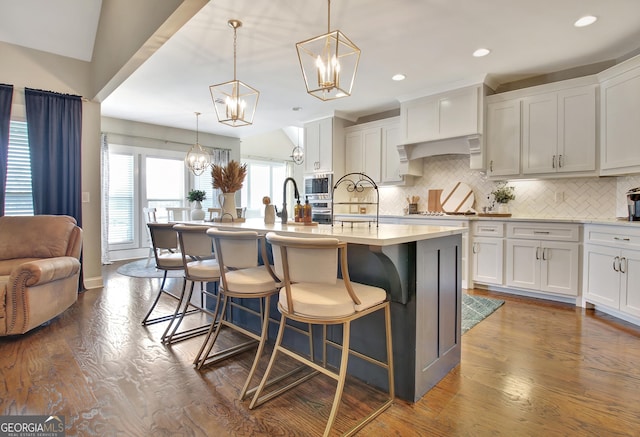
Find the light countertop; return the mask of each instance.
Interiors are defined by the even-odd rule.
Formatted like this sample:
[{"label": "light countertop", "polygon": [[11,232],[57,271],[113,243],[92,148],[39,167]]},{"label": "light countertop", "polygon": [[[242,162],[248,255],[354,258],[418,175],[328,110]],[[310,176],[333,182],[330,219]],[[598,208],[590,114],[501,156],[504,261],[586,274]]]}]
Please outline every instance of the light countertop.
[{"label": "light countertop", "polygon": [[[403,221],[422,220],[426,220],[430,219],[434,220],[469,221],[512,221],[562,223],[591,224],[628,226],[640,228],[640,221],[635,221],[631,222],[624,218],[613,217],[595,218],[574,218],[552,217],[526,217],[522,216],[500,217],[483,217],[475,215],[432,215],[410,214],[408,215],[380,215],[379,219],[402,219]],[[352,214],[336,214],[336,217],[352,217],[371,218],[375,219],[375,216],[370,215]]]},{"label": "light countertop", "polygon": [[272,231],[285,235],[312,237],[335,237],[342,241],[349,243],[379,246],[387,246],[415,241],[424,240],[465,233],[469,230],[463,227],[402,224],[380,224],[377,228],[374,222],[370,227],[364,223],[357,223],[353,227],[349,225],[341,226],[337,224],[333,226],[324,224],[320,224],[316,226],[308,226],[293,224],[284,225],[277,221],[275,224],[265,224],[262,218],[248,219],[243,223],[218,222],[214,223],[201,221],[189,222],[191,224],[202,224],[218,227],[222,229],[239,229],[266,232]]}]

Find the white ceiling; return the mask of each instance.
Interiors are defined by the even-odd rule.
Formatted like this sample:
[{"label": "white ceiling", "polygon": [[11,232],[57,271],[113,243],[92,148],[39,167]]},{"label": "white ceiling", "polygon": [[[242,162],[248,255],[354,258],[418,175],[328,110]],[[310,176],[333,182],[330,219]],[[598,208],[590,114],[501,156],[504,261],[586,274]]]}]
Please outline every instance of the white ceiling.
[{"label": "white ceiling", "polygon": [[[340,30],[363,50],[352,96],[331,102],[322,102],[306,93],[294,44],[327,31],[327,2],[323,0],[212,0],[102,102],[102,115],[188,129],[195,129],[195,112],[201,112],[199,126],[201,131],[244,138],[335,113],[352,119],[399,107],[401,100],[481,82],[498,84],[622,57],[640,47],[640,0],[413,0],[333,0],[331,7],[331,28]],[[84,60],[89,60],[98,21],[101,0],[0,0],[0,40]],[[210,85],[233,79],[233,31],[226,23],[231,18],[244,22],[238,33],[237,78],[261,92],[253,126],[231,128],[217,123],[209,89]],[[574,28],[573,21],[586,14],[598,16],[598,21],[590,27]],[[491,48],[491,55],[475,59],[470,54],[479,47]],[[393,82],[390,77],[400,71],[408,76],[404,82]],[[35,19],[37,25],[25,29],[25,21]],[[37,19],[30,13],[38,9]]]}]

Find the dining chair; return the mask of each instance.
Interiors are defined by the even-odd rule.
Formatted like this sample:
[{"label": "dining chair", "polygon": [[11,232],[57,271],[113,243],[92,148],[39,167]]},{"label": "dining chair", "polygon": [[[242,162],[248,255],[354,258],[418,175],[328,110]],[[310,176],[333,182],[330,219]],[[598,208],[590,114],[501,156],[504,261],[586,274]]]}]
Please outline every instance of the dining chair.
[{"label": "dining chair", "polygon": [[190,221],[190,213],[191,209],[187,207],[166,207],[169,222],[184,221]]},{"label": "dining chair", "polygon": [[208,221],[215,221],[213,220],[217,217],[219,218],[221,215],[221,208],[208,208]]},{"label": "dining chair", "polygon": [[[220,301],[219,294],[207,290],[204,283],[220,281],[220,267],[214,255],[211,239],[206,235],[207,227],[194,225],[178,224],[172,227],[178,236],[178,242],[181,249],[181,259],[184,272],[183,284],[179,302],[175,309],[173,317],[162,336],[162,343],[174,343],[206,333],[210,326],[208,323],[197,327],[180,331],[178,330],[184,318],[189,312],[189,308],[194,306],[191,299],[196,281],[200,284],[200,295],[201,299],[200,306],[195,309],[212,316],[214,325]],[[213,311],[208,310],[205,304],[205,296],[215,297],[215,307]]]},{"label": "dining chair", "polygon": [[[279,294],[278,308],[282,316],[273,351],[266,370],[250,404],[250,410],[309,379],[304,376],[281,388],[262,395],[275,363],[280,352],[337,381],[337,385],[330,413],[323,433],[326,437],[332,429],[341,401],[346,379],[348,362],[351,354],[385,370],[388,378],[388,397],[383,404],[361,420],[345,434],[349,435],[359,430],[393,404],[394,395],[394,382],[390,314],[390,306],[384,289],[350,281],[347,262],[347,244],[334,238],[309,238],[285,236],[270,232],[265,237],[272,246],[275,274],[283,279],[284,284]],[[351,322],[380,310],[384,313],[386,356],[384,361],[367,355],[362,351],[355,351],[350,344]],[[323,326],[323,355],[320,363],[283,344],[283,332],[288,319]],[[340,325],[342,329],[342,342],[327,338],[327,327],[331,325]],[[327,347],[333,347],[338,351],[339,363],[327,364]],[[342,278],[338,278],[338,262],[342,273]],[[330,365],[337,366],[335,371]]]},{"label": "dining chair", "polygon": [[163,271],[163,275],[161,283],[155,298],[151,306],[142,321],[142,325],[148,325],[173,319],[173,315],[167,315],[150,318],[160,299],[163,294],[180,301],[180,297],[165,289],[166,282],[168,271],[175,271],[183,269],[182,255],[179,249],[177,234],[173,228],[174,224],[168,223],[150,222],[147,225],[151,239],[156,269]]},{"label": "dining chair", "polygon": [[[257,346],[252,366],[240,394],[240,399],[244,399],[248,394],[252,394],[255,389],[248,390],[263,352],[268,336],[270,298],[279,292],[281,284],[269,265],[264,236],[254,231],[227,231],[211,228],[206,231],[212,239],[220,269],[221,280],[219,290],[222,304],[217,324],[212,324],[199,352],[193,364],[199,369],[208,364],[213,364]],[[229,328],[249,337],[249,341],[240,343],[222,350],[216,350],[212,355],[211,351],[223,327]],[[256,317],[260,322],[260,330],[257,334],[235,321],[231,314],[231,309]],[[258,310],[251,308],[248,303],[249,298],[257,301]],[[234,299],[243,299],[242,305],[234,303]],[[265,263],[259,266],[259,253]]]},{"label": "dining chair", "polygon": [[[145,225],[151,223],[157,222],[156,212],[156,208],[145,207],[143,210],[145,222]],[[146,266],[147,268],[154,256],[154,250],[150,232],[148,226],[145,226],[147,238],[148,239],[149,251]]]}]

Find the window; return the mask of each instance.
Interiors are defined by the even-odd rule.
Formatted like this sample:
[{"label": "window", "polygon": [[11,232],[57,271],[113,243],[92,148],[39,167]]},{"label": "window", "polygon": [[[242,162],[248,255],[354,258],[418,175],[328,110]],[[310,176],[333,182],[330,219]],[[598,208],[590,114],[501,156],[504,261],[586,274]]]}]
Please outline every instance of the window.
[{"label": "window", "polygon": [[241,193],[241,204],[247,208],[246,215],[249,218],[262,216],[264,207],[262,200],[264,196],[270,196],[272,204],[281,205],[283,201],[282,194],[282,184],[288,174],[287,164],[283,162],[267,161],[251,159],[242,160],[247,164],[247,175]]},{"label": "window", "polygon": [[[109,149],[109,180],[108,195],[109,221],[108,242],[110,251],[125,251],[130,249],[149,248],[146,239],[146,226],[142,212],[143,207],[157,207],[157,218],[162,221],[167,219],[166,207],[179,207],[187,205],[186,194],[186,175],[182,152],[110,144]],[[124,253],[112,254],[114,259],[125,257]]]},{"label": "window", "polygon": [[5,198],[5,215],[9,216],[26,215],[33,215],[33,205],[31,172],[30,157],[26,122],[11,120],[10,125],[8,154],[6,187]]}]

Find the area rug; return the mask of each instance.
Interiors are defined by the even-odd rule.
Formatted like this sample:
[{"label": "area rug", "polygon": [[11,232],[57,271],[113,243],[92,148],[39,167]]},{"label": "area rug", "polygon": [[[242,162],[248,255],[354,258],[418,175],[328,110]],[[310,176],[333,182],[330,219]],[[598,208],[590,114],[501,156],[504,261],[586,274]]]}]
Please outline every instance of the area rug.
[{"label": "area rug", "polygon": [[[117,273],[127,276],[146,278],[163,278],[164,271],[155,268],[155,263],[152,259],[147,267],[147,259],[143,259],[125,264],[117,268]],[[174,270],[168,271],[167,278],[182,278],[184,274],[183,270]]]},{"label": "area rug", "polygon": [[498,308],[504,304],[503,300],[489,298],[465,294],[463,292],[462,309],[462,334],[465,333],[491,314]]}]

